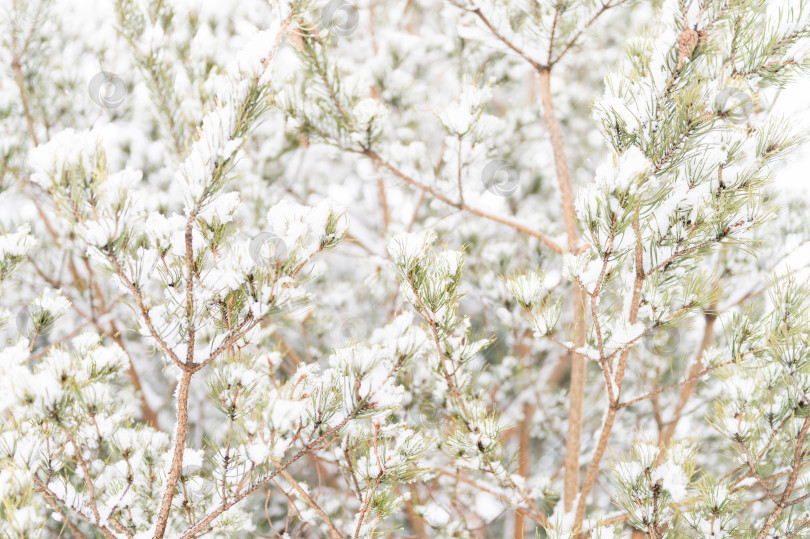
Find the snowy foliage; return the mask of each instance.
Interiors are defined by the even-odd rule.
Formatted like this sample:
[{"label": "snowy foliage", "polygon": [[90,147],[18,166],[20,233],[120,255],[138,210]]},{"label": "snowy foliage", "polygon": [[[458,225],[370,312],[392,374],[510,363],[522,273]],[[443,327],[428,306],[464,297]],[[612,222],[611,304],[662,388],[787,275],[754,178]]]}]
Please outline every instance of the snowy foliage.
[{"label": "snowy foliage", "polygon": [[380,3],[343,0],[5,0],[0,7],[0,333],[0,536],[33,538],[370,537],[540,537],[553,538],[810,537],[810,201],[785,189],[783,158],[803,143],[802,126],[781,111],[780,100],[810,68],[810,2],[802,0],[428,0]]}]

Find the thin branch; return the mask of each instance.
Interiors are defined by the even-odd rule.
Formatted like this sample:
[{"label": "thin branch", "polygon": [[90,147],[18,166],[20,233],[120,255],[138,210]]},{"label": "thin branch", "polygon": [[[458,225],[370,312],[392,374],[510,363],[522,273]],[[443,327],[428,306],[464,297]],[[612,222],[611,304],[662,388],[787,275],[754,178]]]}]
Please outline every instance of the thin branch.
[{"label": "thin branch", "polygon": [[804,445],[810,426],[810,414],[805,419],[798,435],[793,457],[793,468],[783,492],[782,496],[776,506],[769,515],[755,539],[765,539],[776,521],[784,510],[788,505],[788,501],[794,489],[797,479],[802,467],[802,460],[805,456]]},{"label": "thin branch", "polygon": [[509,48],[515,52],[530,64],[535,70],[539,71],[547,68],[547,66],[541,64],[532,58],[521,49],[498,32],[492,24],[479,8],[471,1],[472,8],[465,8],[456,3],[460,7],[476,15],[490,31],[493,35]]},{"label": "thin branch", "polygon": [[25,88],[24,76],[22,71],[21,62],[21,53],[16,50],[17,47],[16,38],[12,31],[11,40],[11,46],[12,60],[11,65],[14,75],[15,81],[18,87],[23,108],[24,116],[30,136],[35,146],[39,144],[28,99],[28,93]]},{"label": "thin branch", "polygon": [[328,526],[334,537],[340,539],[342,535],[330,518],[316,502],[298,483],[285,469],[280,472],[283,477],[289,482],[298,493],[307,503],[321,518],[326,524]]},{"label": "thin branch", "polygon": [[380,166],[386,169],[400,179],[413,186],[429,194],[448,205],[458,209],[508,226],[535,238],[558,254],[562,254],[563,250],[561,246],[547,236],[543,234],[514,221],[474,208],[460,202],[456,202],[427,185],[407,175],[385,160],[370,148],[365,150],[356,152],[365,155],[373,160]]},{"label": "thin branch", "polygon": [[584,26],[580,28],[576,34],[571,38],[556,59],[551,60],[551,46],[549,49],[549,57],[548,66],[552,67],[557,64],[570,49],[575,45],[578,40],[591,25],[604,13],[608,10],[619,6],[625,3],[628,0],[620,0],[614,4],[612,0],[610,0],[605,4],[588,20]]},{"label": "thin branch", "polygon": [[[585,481],[581,490],[575,517],[575,529],[581,527],[584,518],[588,495],[596,479],[601,461],[606,450],[619,405],[623,380],[630,349],[629,345],[621,351],[615,377],[616,390],[614,400],[610,402],[608,412],[603,425],[594,455],[589,465]],[[643,249],[639,218],[639,209],[636,208],[632,224],[636,239],[634,253],[635,278],[629,316],[629,321],[631,325],[637,322],[638,311],[640,307],[641,291],[646,276],[643,267]]]}]

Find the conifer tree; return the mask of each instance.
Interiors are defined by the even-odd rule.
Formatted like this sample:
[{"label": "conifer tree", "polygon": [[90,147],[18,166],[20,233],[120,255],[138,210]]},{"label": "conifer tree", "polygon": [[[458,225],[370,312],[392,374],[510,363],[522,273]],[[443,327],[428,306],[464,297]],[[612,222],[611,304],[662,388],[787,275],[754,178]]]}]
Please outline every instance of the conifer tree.
[{"label": "conifer tree", "polygon": [[810,69],[810,4],[804,0],[411,0],[406,1],[280,0],[6,0],[0,7],[0,205],[0,422],[0,537],[31,538],[373,537],[744,538],[810,537],[810,201],[785,188],[783,158],[804,153],[801,125],[785,114],[781,99]]}]

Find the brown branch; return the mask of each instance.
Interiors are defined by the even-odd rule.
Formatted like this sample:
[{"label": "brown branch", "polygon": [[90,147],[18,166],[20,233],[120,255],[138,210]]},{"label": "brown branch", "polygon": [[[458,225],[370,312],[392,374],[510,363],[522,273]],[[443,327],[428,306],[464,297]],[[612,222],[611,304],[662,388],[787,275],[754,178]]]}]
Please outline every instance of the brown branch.
[{"label": "brown branch", "polygon": [[548,68],[539,69],[541,101],[544,119],[549,135],[552,147],[558,183],[562,198],[563,216],[565,228],[568,239],[568,247],[571,252],[577,252],[579,238],[574,200],[569,170],[561,131],[554,112],[550,83],[550,72]]},{"label": "brown branch", "polygon": [[188,368],[182,371],[177,397],[177,418],[174,447],[171,467],[166,482],[156,523],[155,539],[162,539],[165,533],[168,521],[177,482],[180,476],[188,431],[188,403],[190,383],[193,374]]},{"label": "brown branch", "polygon": [[754,462],[753,462],[749,451],[744,442],[737,440],[737,444],[745,455],[747,464],[750,472],[767,496],[769,498],[778,506],[780,502],[773,493],[771,489],[765,483],[761,475],[757,471]]},{"label": "brown branch", "polygon": [[673,436],[684,410],[697,387],[698,381],[702,377],[720,366],[707,369],[702,369],[703,364],[702,359],[705,352],[711,344],[714,338],[714,327],[717,317],[716,312],[717,304],[716,300],[704,314],[705,323],[704,334],[698,351],[695,357],[695,361],[690,371],[688,380],[681,384],[683,388],[679,396],[678,403],[675,410],[673,419],[665,429],[659,441],[664,447],[668,446]]},{"label": "brown branch", "polygon": [[789,498],[795,486],[797,479],[802,467],[801,464],[806,452],[803,450],[805,440],[810,429],[810,415],[808,415],[804,421],[797,438],[796,448],[794,449],[792,472],[789,477],[781,498],[768,517],[755,539],[763,539],[768,536],[770,530],[785,508],[789,506]]},{"label": "brown branch", "polygon": [[146,399],[140,377],[134,365],[134,361],[127,350],[124,342],[114,321],[110,323],[110,331],[105,331],[122,350],[126,353],[129,365],[128,374],[136,393],[139,397],[141,414],[145,423],[156,430],[160,430],[157,412],[151,408]]},{"label": "brown branch", "polygon": [[[518,474],[525,478],[529,478],[531,459],[531,434],[532,418],[534,411],[532,404],[526,403],[523,407],[523,413],[524,417],[520,424],[519,431],[518,468]],[[525,519],[522,513],[516,511],[514,522],[514,536],[518,539],[523,539],[525,531]]]},{"label": "brown branch", "polygon": [[204,530],[220,515],[238,503],[242,500],[255,492],[274,479],[281,471],[286,469],[295,462],[318,446],[322,442],[344,427],[360,410],[358,409],[343,420],[339,424],[332,428],[312,442],[308,444],[284,463],[273,470],[270,474],[242,492],[229,500],[224,502],[195,525],[186,530],[180,537],[180,539],[191,539]]},{"label": "brown branch", "polygon": [[335,538],[340,539],[342,535],[328,516],[323,510],[315,501],[298,483],[286,470],[281,470],[281,474],[293,487],[306,502],[321,518],[326,524]]},{"label": "brown branch", "polygon": [[[442,469],[435,470],[438,474],[453,478],[460,482],[472,487],[481,492],[486,493],[508,505],[514,503],[509,497],[494,490],[456,473],[452,473]],[[516,507],[515,511],[529,518],[541,526],[549,526],[548,519],[541,513],[535,513],[524,508]]]},{"label": "brown branch", "polygon": [[24,115],[30,136],[35,146],[39,144],[29,103],[20,61],[21,59],[21,53],[17,52],[17,48],[16,37],[12,31],[11,42],[11,47],[12,59],[11,66],[14,73],[15,81],[18,87],[23,108]]},{"label": "brown branch", "polygon": [[427,309],[414,285],[411,283],[411,290],[419,304],[418,311],[420,315],[430,326],[437,352],[442,374],[447,384],[451,394],[458,404],[462,413],[462,418],[465,424],[468,424],[469,413],[463,398],[457,386],[456,380],[453,372],[448,371],[445,365],[445,360],[448,355],[443,349],[440,340],[437,325],[433,317],[433,313]]},{"label": "brown branch", "polygon": [[529,56],[521,49],[508,40],[498,32],[485,15],[481,11],[479,7],[471,3],[473,7],[471,8],[464,8],[476,15],[490,31],[493,35],[509,48],[515,52],[530,64],[534,69],[539,71],[543,69],[547,69],[547,66],[541,64]]},{"label": "brown branch", "polygon": [[[588,20],[584,26],[580,28],[576,34],[571,38],[556,59],[552,60],[551,58],[552,50],[550,45],[549,50],[549,57],[548,66],[552,67],[559,62],[568,51],[575,45],[577,41],[588,28],[604,13],[608,10],[620,6],[628,0],[620,0],[615,4],[610,0],[605,4]],[[555,16],[555,23],[556,21],[556,14]]]},{"label": "brown branch", "polygon": [[562,0],[558,0],[555,9],[553,21],[550,33],[548,52],[547,60],[546,62],[548,66],[552,65],[553,49],[556,31],[559,18],[562,7]]},{"label": "brown branch", "polygon": [[358,539],[361,531],[365,516],[373,497],[374,492],[376,491],[384,475],[384,473],[381,469],[372,487],[368,489],[365,498],[366,498],[360,511],[357,525],[354,533],[351,539]]},{"label": "brown branch", "polygon": [[57,513],[61,516],[62,520],[71,532],[79,539],[87,539],[85,535],[68,519],[68,515],[62,509],[57,502],[58,498],[52,495],[52,493],[38,477],[34,476],[33,480],[38,489],[43,495],[43,497],[48,505]]},{"label": "brown branch", "polygon": [[[51,504],[57,502],[62,503],[65,507],[69,507],[63,500],[60,500],[58,496],[46,486],[43,481],[34,475],[32,479],[39,492],[42,493],[47,503],[53,507]],[[107,539],[117,539],[111,530],[98,522],[95,522],[86,515],[80,511],[76,511],[76,514],[85,521],[96,526]],[[85,539],[87,537],[81,533],[75,525],[67,520],[66,515],[63,511],[59,510],[59,513],[65,518],[65,522],[69,529],[81,539]],[[113,519],[109,519],[116,527],[121,525]]]},{"label": "brown branch", "polygon": [[386,230],[390,227],[390,213],[386,194],[384,181],[382,178],[378,178],[377,183],[379,194],[380,205],[382,209],[383,215],[383,229]]},{"label": "brown branch", "polygon": [[[377,392],[399,369],[402,365],[401,361],[396,363],[380,387],[375,388],[358,406],[339,423],[303,447],[300,451],[278,466],[265,477],[243,491],[238,492],[230,499],[225,501],[196,524],[187,529],[180,537],[180,539],[192,539],[204,530],[220,515],[267,484],[283,471],[326,441],[326,448],[336,439],[341,429],[366,408],[366,404],[372,399]],[[291,444],[297,439],[297,433]]]},{"label": "brown branch", "polygon": [[421,516],[417,514],[414,508],[416,503],[418,503],[418,494],[415,484],[408,485],[411,498],[404,501],[404,508],[411,525],[411,527],[416,539],[427,539],[428,535],[426,531],[425,522]]},{"label": "brown branch", "polygon": [[142,318],[152,336],[156,341],[167,356],[178,366],[183,368],[183,365],[173,350],[168,345],[157,331],[152,322],[148,310],[145,305],[142,294],[140,292],[129,279],[126,275],[116,257],[111,247],[108,247],[108,257],[112,263],[116,273],[122,280],[127,288],[134,296]]},{"label": "brown branch", "polygon": [[[596,449],[589,465],[585,481],[581,490],[576,512],[574,529],[581,527],[585,514],[587,497],[596,479],[601,461],[606,450],[619,405],[623,380],[630,349],[629,345],[621,352],[615,376],[616,391],[613,401],[609,403],[609,407]],[[643,249],[639,218],[639,209],[636,208],[632,224],[636,240],[634,252],[635,278],[629,316],[629,324],[636,324],[638,312],[640,306],[641,290],[646,277],[643,267]]]},{"label": "brown branch", "polygon": [[82,473],[82,477],[88,492],[89,502],[90,508],[95,519],[93,523],[97,526],[104,536],[110,539],[114,539],[115,535],[101,523],[100,512],[99,514],[95,490],[95,486],[90,473],[89,466],[81,454],[81,448],[73,436],[64,425],[59,424],[74,451],[76,460]]},{"label": "brown branch", "polygon": [[[657,397],[661,394],[683,386],[692,387],[696,386],[697,382],[704,376],[722,367],[735,363],[736,360],[730,360],[702,370],[694,374],[690,374],[689,378],[679,383],[658,389],[640,397],[624,402],[619,405],[619,409],[631,406],[639,402]],[[668,438],[666,434],[661,436],[660,444],[667,444],[671,439],[671,433]],[[672,425],[671,421],[668,425]]]},{"label": "brown branch", "polygon": [[185,238],[186,260],[187,272],[186,295],[186,317],[188,328],[188,337],[186,359],[185,363],[188,367],[194,363],[194,355],[196,328],[193,322],[194,306],[193,298],[194,268],[193,235],[193,227],[199,206],[203,203],[201,201],[191,213],[188,218],[185,229]]},{"label": "brown branch", "polygon": [[[579,239],[574,199],[562,135],[554,111],[550,83],[550,70],[546,68],[538,69],[540,80],[540,89],[544,120],[550,136],[556,169],[558,183],[562,198],[564,224],[568,240],[568,249],[572,252],[577,252]],[[579,460],[582,426],[582,414],[585,385],[585,359],[583,355],[575,352],[571,354],[571,379],[569,391],[569,409],[568,432],[566,443],[564,487],[564,504],[566,511],[570,511],[576,497],[579,484]],[[586,335],[585,306],[586,299],[584,290],[575,286],[573,297],[574,321],[574,351],[585,345]]]},{"label": "brown branch", "polygon": [[547,236],[543,234],[514,221],[474,208],[460,202],[456,202],[429,186],[407,175],[386,161],[373,150],[367,148],[360,152],[356,152],[367,156],[400,179],[413,186],[429,194],[448,205],[458,209],[508,226],[535,238],[558,254],[563,254],[563,248]]}]

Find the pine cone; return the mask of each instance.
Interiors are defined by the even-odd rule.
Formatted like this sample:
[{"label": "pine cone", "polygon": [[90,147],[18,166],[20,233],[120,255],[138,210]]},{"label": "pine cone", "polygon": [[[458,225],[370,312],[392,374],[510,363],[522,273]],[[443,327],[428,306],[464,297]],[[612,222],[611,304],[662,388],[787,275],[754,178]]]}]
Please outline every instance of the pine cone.
[{"label": "pine cone", "polygon": [[680,71],[684,65],[685,59],[690,58],[698,43],[699,39],[699,34],[695,29],[686,28],[681,34],[679,38],[679,48],[677,70]]}]

